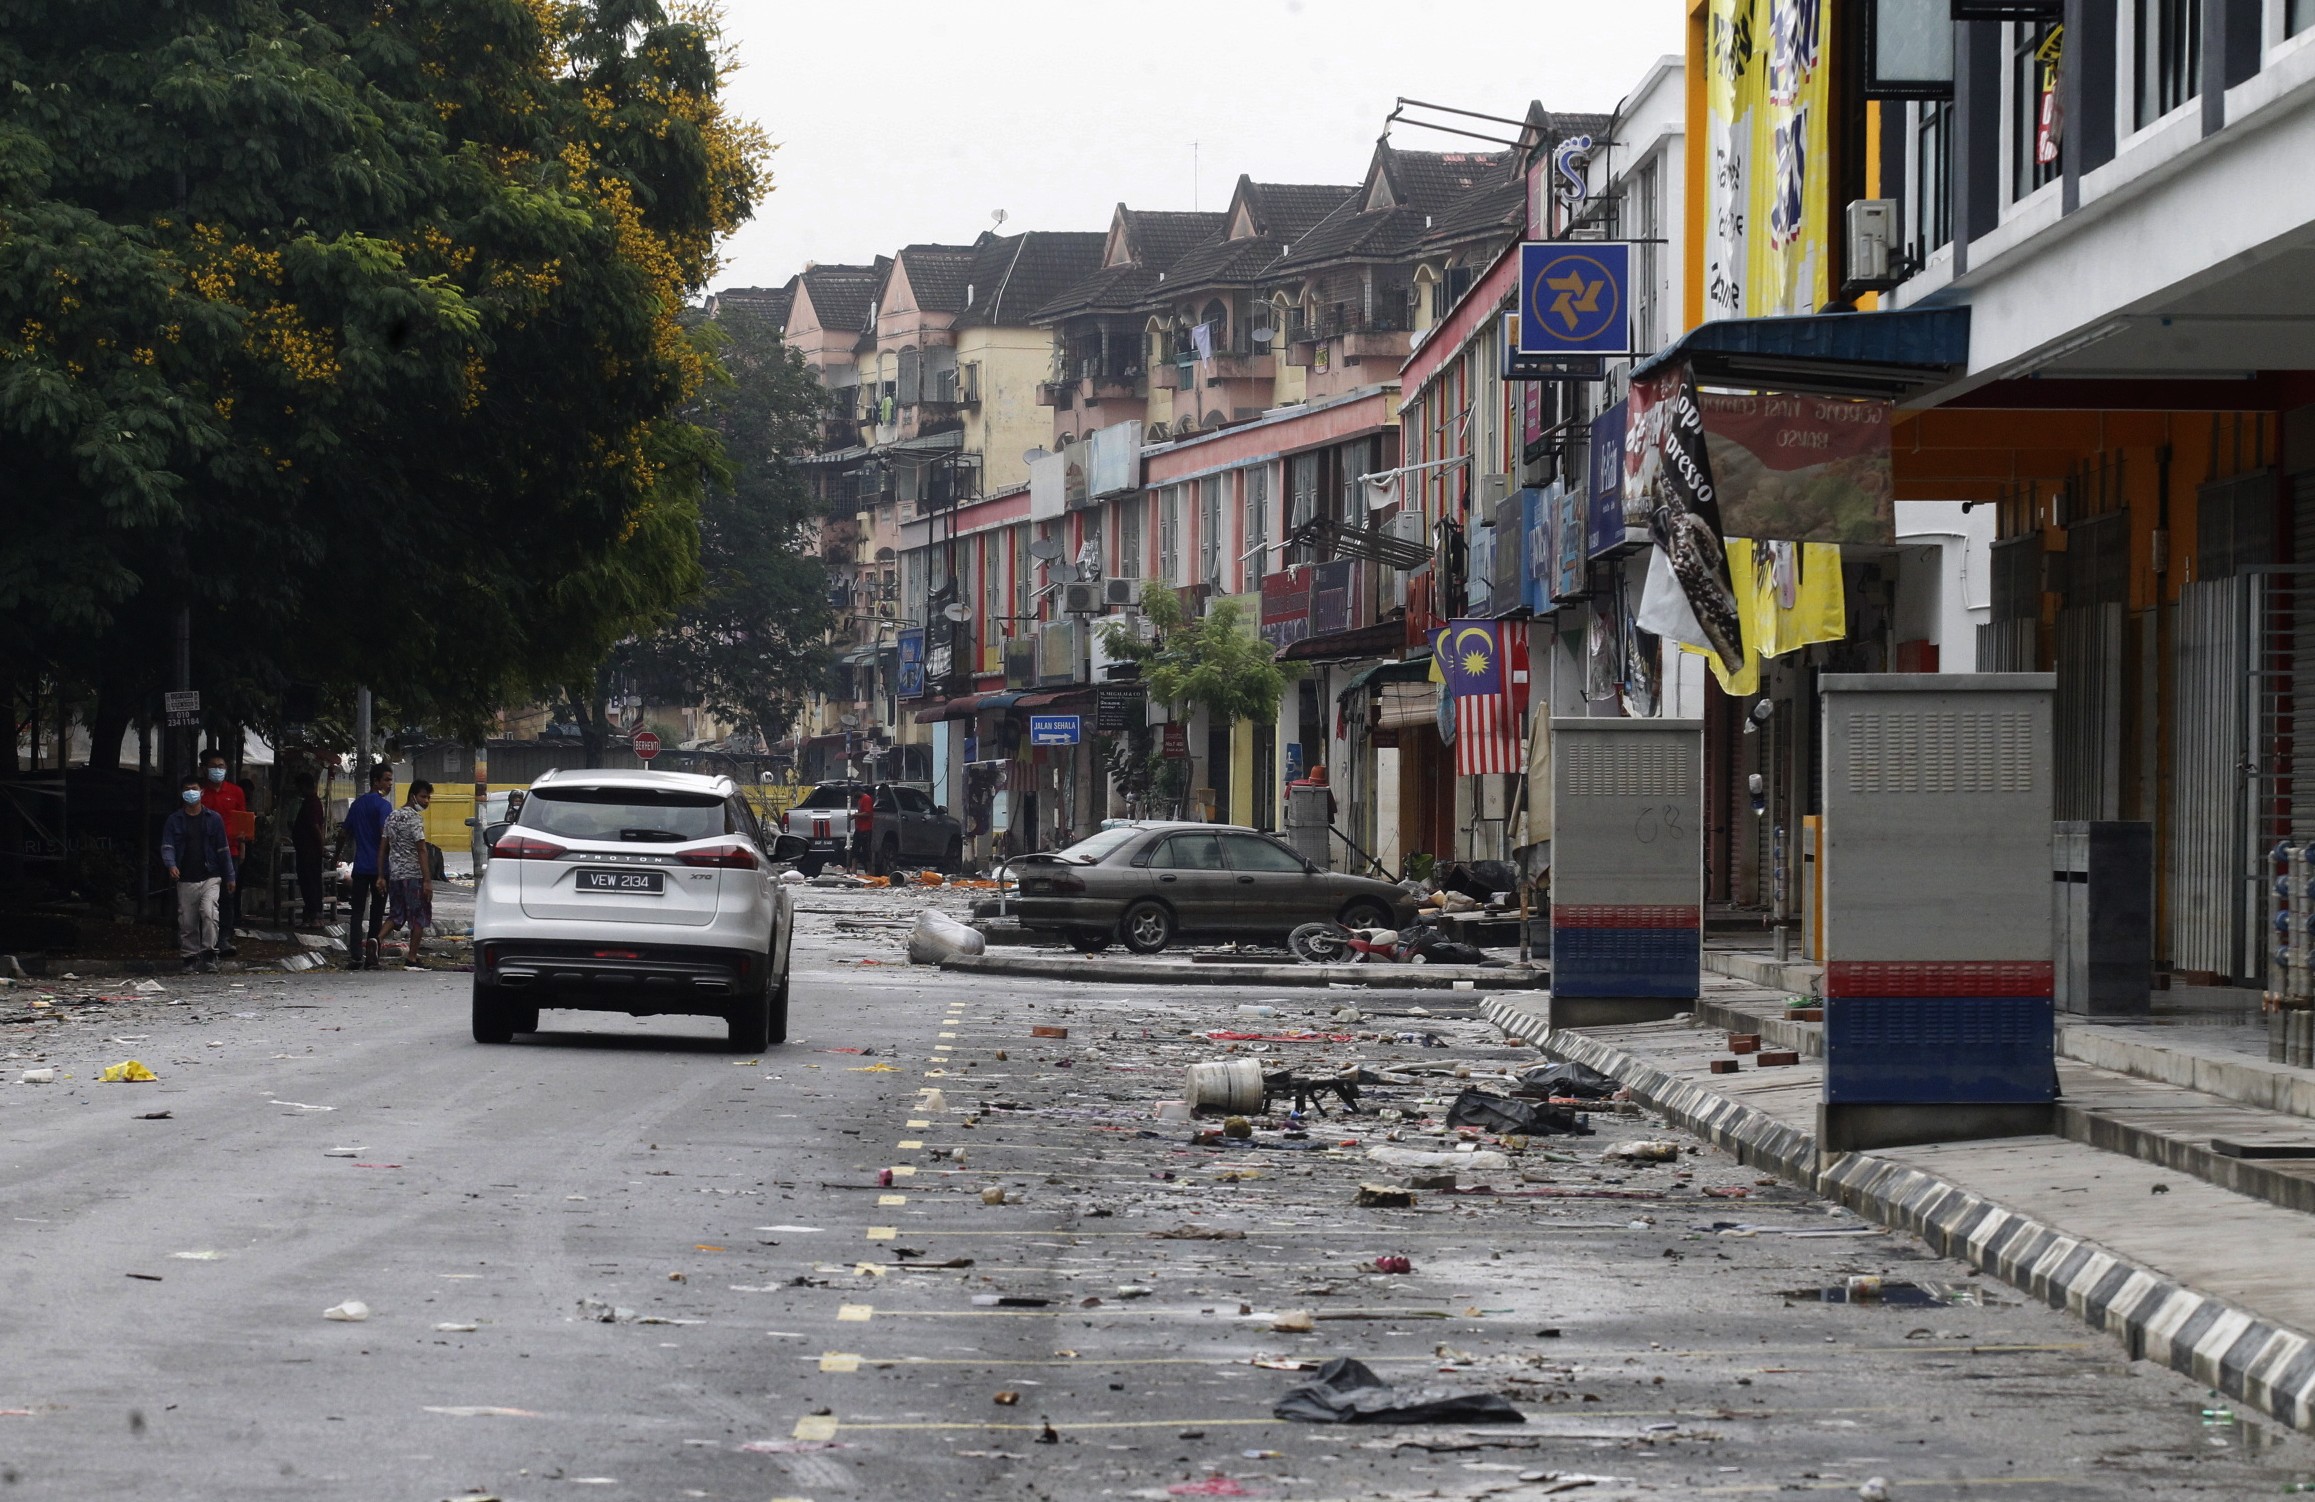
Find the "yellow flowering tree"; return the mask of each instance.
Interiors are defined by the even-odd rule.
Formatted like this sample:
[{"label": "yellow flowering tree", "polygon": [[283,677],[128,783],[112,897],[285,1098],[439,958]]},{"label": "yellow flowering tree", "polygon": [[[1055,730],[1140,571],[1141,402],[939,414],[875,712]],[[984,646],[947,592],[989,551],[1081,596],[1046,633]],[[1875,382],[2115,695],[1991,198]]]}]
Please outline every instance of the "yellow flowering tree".
[{"label": "yellow flowering tree", "polygon": [[213,706],[260,721],[288,684],[377,685],[406,722],[469,726],[498,704],[588,671],[615,643],[668,617],[697,585],[698,496],[723,462],[714,435],[683,416],[711,371],[682,314],[708,282],[718,239],[746,219],[767,188],[763,138],[723,107],[724,53],[712,11],[641,0],[176,0],[0,0],[0,505],[0,636],[20,646],[7,671],[86,687],[115,726],[165,681],[170,620],[191,611],[198,673]]}]

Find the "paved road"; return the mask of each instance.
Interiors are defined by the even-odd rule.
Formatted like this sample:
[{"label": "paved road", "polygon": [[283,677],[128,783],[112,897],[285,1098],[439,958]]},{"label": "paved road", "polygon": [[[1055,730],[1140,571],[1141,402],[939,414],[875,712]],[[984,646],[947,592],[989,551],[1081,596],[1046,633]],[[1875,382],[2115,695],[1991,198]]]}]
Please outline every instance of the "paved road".
[{"label": "paved road", "polygon": [[[1029,982],[959,984],[900,965],[896,932],[833,929],[833,917],[888,917],[902,897],[818,892],[799,954],[796,1040],[758,1060],[736,1060],[707,1023],[550,1014],[548,1035],[495,1050],[466,1041],[464,977],[452,973],[214,978],[55,1021],[0,1025],[0,1259],[0,1495],[30,1498],[939,1498],[1536,1496],[1584,1474],[1583,1497],[1854,1493],[1876,1474],[1901,1498],[2244,1498],[2315,1472],[2304,1440],[2203,1417],[2203,1393],[2055,1314],[1696,1146],[1668,1166],[1604,1161],[1604,1145],[1671,1134],[1639,1118],[1604,1117],[1599,1137],[1540,1142],[1506,1171],[1464,1173],[1496,1195],[1423,1194],[1412,1210],[1352,1209],[1356,1184],[1404,1173],[1328,1143],[1439,1145],[1405,1117],[1455,1082],[1379,1091],[1403,1117],[1217,1149],[1150,1118],[1215,1027],[1433,1031],[1449,1044],[1272,1044],[1270,1052],[1485,1070],[1517,1057],[1436,993],[1349,999],[1375,1015],[1336,1025],[1346,993],[1298,993],[1271,1019],[1236,1010],[1267,998],[1220,989],[1179,996]],[[1301,1376],[1250,1362],[1357,1355],[1395,1383],[1448,1382],[1510,1395],[1531,1420],[1515,1428],[1317,1428],[1272,1420],[1271,1403]],[[1972,1301],[1868,1308],[1794,1295],[1874,1272]],[[99,1065],[135,1055],[162,1076],[153,1086],[91,1084]],[[363,1324],[321,1317],[347,1298],[371,1306]],[[1382,1252],[1413,1259],[1403,1277],[1361,1266]],[[41,1062],[71,1076],[55,1086],[15,1083]],[[1272,1329],[1291,1310],[1318,1314],[1311,1334]]]}]

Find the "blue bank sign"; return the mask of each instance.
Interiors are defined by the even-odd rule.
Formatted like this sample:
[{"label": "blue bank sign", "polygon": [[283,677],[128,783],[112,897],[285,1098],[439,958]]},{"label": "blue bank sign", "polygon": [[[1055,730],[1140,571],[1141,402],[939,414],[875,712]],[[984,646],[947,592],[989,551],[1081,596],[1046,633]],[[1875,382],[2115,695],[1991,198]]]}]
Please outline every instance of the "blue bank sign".
[{"label": "blue bank sign", "polygon": [[1073,714],[1034,714],[1029,717],[1030,738],[1033,745],[1044,746],[1074,746],[1081,740],[1081,716]]},{"label": "blue bank sign", "polygon": [[1522,243],[1517,352],[1521,355],[1620,356],[1632,353],[1629,336],[1631,244],[1622,242],[1550,241]]}]

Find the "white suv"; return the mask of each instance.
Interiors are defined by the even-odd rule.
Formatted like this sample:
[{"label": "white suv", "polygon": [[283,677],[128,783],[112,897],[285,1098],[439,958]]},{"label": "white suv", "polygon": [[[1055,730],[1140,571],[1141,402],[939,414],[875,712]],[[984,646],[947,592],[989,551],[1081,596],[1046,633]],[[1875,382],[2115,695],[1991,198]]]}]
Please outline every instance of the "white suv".
[{"label": "white suv", "polygon": [[764,832],[729,778],[663,772],[549,771],[533,784],[516,819],[496,840],[477,892],[472,1027],[477,1042],[505,1043],[517,1032],[536,1032],[541,1008],[722,1016],[734,1048],[751,1053],[786,1039],[794,900],[772,867],[809,849],[805,841]]}]

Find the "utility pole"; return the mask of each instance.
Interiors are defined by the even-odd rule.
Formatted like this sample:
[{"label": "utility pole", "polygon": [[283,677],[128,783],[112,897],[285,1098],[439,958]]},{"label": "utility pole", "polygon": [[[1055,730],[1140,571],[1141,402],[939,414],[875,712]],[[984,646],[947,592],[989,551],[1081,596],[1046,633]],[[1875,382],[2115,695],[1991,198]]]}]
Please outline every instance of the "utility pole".
[{"label": "utility pole", "polygon": [[[181,692],[191,691],[193,687],[190,648],[190,606],[181,606],[176,617],[174,636],[173,688]],[[165,747],[169,757],[182,769],[191,769],[198,749],[198,725],[186,729],[181,737],[173,730],[165,731]]]},{"label": "utility pole", "polygon": [[368,790],[369,771],[372,761],[373,725],[373,700],[371,690],[365,686],[357,689],[355,734],[356,746],[356,765],[354,779],[357,795]]}]

